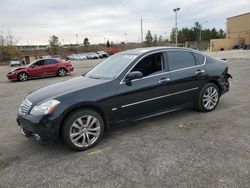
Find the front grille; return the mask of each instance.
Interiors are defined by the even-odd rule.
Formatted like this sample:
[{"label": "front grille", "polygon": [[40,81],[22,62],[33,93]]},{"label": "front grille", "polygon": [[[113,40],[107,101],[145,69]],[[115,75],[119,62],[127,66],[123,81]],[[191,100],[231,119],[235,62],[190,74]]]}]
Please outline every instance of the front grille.
[{"label": "front grille", "polygon": [[22,113],[20,114],[26,115],[30,109],[32,105],[32,104],[28,99],[24,99],[21,104],[19,109],[19,113]]}]

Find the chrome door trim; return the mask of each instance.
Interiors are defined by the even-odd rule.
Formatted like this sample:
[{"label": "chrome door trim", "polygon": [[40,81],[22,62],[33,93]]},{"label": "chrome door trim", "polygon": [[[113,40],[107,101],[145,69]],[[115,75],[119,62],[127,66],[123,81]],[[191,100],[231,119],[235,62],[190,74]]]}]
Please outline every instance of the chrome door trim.
[{"label": "chrome door trim", "polygon": [[177,92],[165,95],[163,95],[161,96],[148,99],[136,102],[120,106],[122,107],[120,108],[125,108],[131,106],[143,103],[155,100],[167,97],[179,94],[191,91],[199,89],[199,87],[194,87],[196,88],[193,88]]},{"label": "chrome door trim", "polygon": [[[205,65],[206,63],[206,59],[207,61],[206,55],[203,54],[197,51],[197,52],[192,50],[186,49],[166,49],[164,50],[160,50],[156,51],[146,54],[143,56],[138,60],[136,62],[127,72],[121,81],[120,84],[125,84],[124,80],[125,80],[126,75],[138,64],[140,60],[149,55],[151,55],[155,53],[161,53],[171,51],[183,51],[192,53],[196,53],[204,56],[204,60],[203,64],[189,67],[179,69],[171,71],[162,70],[164,71],[160,73],[151,75],[144,77],[140,79],[131,80],[133,81],[131,82],[135,81],[151,77],[161,75],[161,74],[175,72],[184,70],[189,69],[196,67],[200,67]],[[121,73],[122,75],[122,73],[129,65],[125,68],[124,68],[122,72],[116,77],[120,76]],[[165,68],[166,70],[166,67]]]}]

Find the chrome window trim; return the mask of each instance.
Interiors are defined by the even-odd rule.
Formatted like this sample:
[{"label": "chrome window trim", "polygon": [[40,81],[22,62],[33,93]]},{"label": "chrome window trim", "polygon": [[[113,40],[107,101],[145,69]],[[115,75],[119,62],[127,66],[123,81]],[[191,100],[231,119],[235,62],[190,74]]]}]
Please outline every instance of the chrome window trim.
[{"label": "chrome window trim", "polygon": [[[141,60],[145,57],[149,55],[151,55],[155,53],[159,53],[162,52],[160,53],[171,51],[183,51],[192,53],[196,53],[201,55],[204,56],[204,60],[203,64],[189,67],[178,69],[170,71],[166,71],[166,66],[164,71],[158,74],[156,74],[150,75],[139,79],[131,80],[133,81],[131,82],[136,81],[147,78],[160,75],[162,74],[169,73],[173,72],[180,71],[196,67],[204,66],[206,63],[206,58],[207,60],[206,56],[198,51],[197,52],[193,50],[185,49],[164,49],[166,50],[162,50],[156,51],[146,54],[143,56],[138,60],[136,62],[129,70],[125,75],[121,81],[120,80],[120,85],[125,83],[124,81],[126,76],[139,62]],[[120,77],[120,75],[129,65],[119,74]]]},{"label": "chrome window trim", "polygon": [[126,104],[127,105],[122,105],[121,108],[125,108],[131,106],[132,106],[143,103],[159,99],[175,95],[187,92],[192,91],[199,89],[199,87],[194,87],[196,88],[193,88],[177,92],[168,94],[167,95],[163,95],[161,96],[148,99],[147,99],[140,101],[132,103]]}]

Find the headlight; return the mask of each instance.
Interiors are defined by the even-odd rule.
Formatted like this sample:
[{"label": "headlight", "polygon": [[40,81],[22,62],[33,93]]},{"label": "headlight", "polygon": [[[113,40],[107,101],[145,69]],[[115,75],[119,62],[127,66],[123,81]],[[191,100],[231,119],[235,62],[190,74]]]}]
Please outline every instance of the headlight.
[{"label": "headlight", "polygon": [[30,114],[35,115],[39,115],[52,113],[55,108],[60,104],[60,101],[54,100],[49,100],[41,104],[34,106],[31,111]]}]

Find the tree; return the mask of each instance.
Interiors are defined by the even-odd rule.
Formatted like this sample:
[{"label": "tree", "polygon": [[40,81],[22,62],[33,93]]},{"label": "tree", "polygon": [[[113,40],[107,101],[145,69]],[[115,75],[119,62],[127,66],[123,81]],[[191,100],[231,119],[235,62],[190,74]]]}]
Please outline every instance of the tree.
[{"label": "tree", "polygon": [[172,30],[170,36],[170,42],[174,42],[176,39],[176,28],[172,28]]},{"label": "tree", "polygon": [[163,42],[163,37],[160,35],[158,39],[158,42],[161,43]]},{"label": "tree", "polygon": [[84,38],[84,43],[83,41],[84,45],[85,46],[87,46],[85,47],[89,46],[90,43],[88,38],[86,38],[88,37]]},{"label": "tree", "polygon": [[151,46],[153,41],[153,38],[149,29],[148,31],[145,38],[146,39],[145,43],[146,41],[147,46]]},{"label": "tree", "polygon": [[58,37],[56,35],[52,35],[49,40],[49,44],[51,48],[52,52],[52,54],[55,54],[53,55],[57,54],[57,52],[59,48],[60,43]]},{"label": "tree", "polygon": [[158,36],[155,34],[153,38],[153,42],[154,46],[156,46],[158,42]]},{"label": "tree", "polygon": [[110,47],[111,46],[109,40],[107,40],[106,47]]}]

